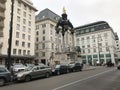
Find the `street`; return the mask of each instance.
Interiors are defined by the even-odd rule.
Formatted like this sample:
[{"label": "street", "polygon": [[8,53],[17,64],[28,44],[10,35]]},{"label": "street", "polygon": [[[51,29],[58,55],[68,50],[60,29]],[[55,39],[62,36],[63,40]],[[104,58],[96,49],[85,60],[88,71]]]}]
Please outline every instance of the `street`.
[{"label": "street", "polygon": [[79,72],[71,73],[66,74],[58,76],[52,76],[49,78],[44,78],[36,80],[35,80],[28,82],[22,82],[8,85],[1,87],[0,86],[0,90],[120,90],[120,71],[115,68],[99,67],[95,68],[97,69],[92,70]]}]

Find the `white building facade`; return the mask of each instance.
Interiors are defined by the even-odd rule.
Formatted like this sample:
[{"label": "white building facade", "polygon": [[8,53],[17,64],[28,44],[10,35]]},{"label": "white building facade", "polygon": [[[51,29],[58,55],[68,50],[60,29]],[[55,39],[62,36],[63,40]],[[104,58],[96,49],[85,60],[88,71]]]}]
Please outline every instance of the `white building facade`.
[{"label": "white building facade", "polygon": [[[26,62],[31,62],[32,58],[33,60],[34,55],[35,33],[35,12],[37,11],[35,7],[34,7],[32,2],[29,0],[14,0],[14,4],[13,19],[13,27],[12,38],[12,42],[11,55],[12,61],[13,63]],[[5,17],[4,24],[5,24],[3,29],[3,33],[4,37],[1,40],[3,44],[1,50],[1,55],[0,60],[2,61],[1,64],[4,64],[7,59],[8,46],[9,32],[10,28],[10,24],[11,14],[10,15],[11,7],[11,0],[7,0],[6,3]]]},{"label": "white building facade", "polygon": [[112,29],[108,24],[109,23],[102,21],[98,21],[100,22],[97,22],[86,25],[75,28],[76,32],[76,46],[80,46],[81,50],[81,52],[82,62],[87,64],[96,65],[97,63],[104,64],[105,64],[110,61],[113,63],[116,63],[115,57],[116,55],[115,56],[116,49],[115,51],[116,46],[115,39],[115,35]]}]

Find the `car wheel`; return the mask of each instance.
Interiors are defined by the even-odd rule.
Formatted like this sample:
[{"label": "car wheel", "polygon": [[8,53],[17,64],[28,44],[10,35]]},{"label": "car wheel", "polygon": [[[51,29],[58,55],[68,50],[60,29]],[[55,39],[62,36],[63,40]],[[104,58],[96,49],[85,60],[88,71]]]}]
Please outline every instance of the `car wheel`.
[{"label": "car wheel", "polygon": [[5,79],[1,78],[0,81],[0,86],[3,86],[5,83]]},{"label": "car wheel", "polygon": [[60,71],[57,71],[57,75],[60,75]]},{"label": "car wheel", "polygon": [[46,73],[46,78],[47,78],[51,75],[49,73]]},{"label": "car wheel", "polygon": [[25,82],[27,82],[31,80],[31,76],[26,76],[25,78]]}]

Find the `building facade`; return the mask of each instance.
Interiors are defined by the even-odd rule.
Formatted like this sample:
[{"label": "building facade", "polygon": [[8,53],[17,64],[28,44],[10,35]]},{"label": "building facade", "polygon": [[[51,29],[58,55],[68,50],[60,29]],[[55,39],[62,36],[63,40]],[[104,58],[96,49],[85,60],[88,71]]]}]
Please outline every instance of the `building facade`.
[{"label": "building facade", "polygon": [[76,32],[76,46],[80,46],[81,50],[81,52],[82,62],[85,63],[93,65],[96,65],[97,63],[101,64],[105,64],[110,61],[113,63],[117,62],[116,61],[115,58],[116,54],[115,56],[116,49],[115,51],[116,46],[115,39],[115,35],[112,29],[108,24],[108,23],[104,21],[100,21],[98,22],[97,22],[86,25],[78,27],[75,28]]},{"label": "building facade", "polygon": [[[12,38],[12,42],[11,55],[12,61],[13,63],[26,62],[31,62],[32,59],[33,61],[34,55],[34,47],[35,41],[34,43],[35,37],[35,12],[37,11],[35,7],[34,7],[32,2],[29,0],[14,0],[14,4],[13,19],[13,27]],[[6,7],[5,14],[4,25],[5,23],[3,30],[3,38],[1,40],[3,45],[2,46],[0,51],[1,55],[0,60],[2,61],[1,64],[4,64],[7,59],[8,46],[9,32],[10,28],[10,24],[11,14],[10,15],[11,7],[11,0],[7,0],[5,5]],[[6,0],[2,0],[4,1]]]},{"label": "building facade", "polygon": [[[55,27],[60,17],[60,16],[56,14],[50,10],[49,9],[45,9],[41,11],[36,17],[36,36],[35,51],[36,59],[43,63],[48,64],[53,63],[51,64],[64,63],[67,61],[68,63],[67,58],[68,58],[66,54],[66,56],[62,55],[63,49],[62,33],[60,32],[58,35],[56,32]],[[73,44],[72,37],[69,31],[68,30],[65,34],[65,46],[64,51],[69,51],[69,53],[71,48],[70,48]],[[59,56],[58,54],[59,52]]]},{"label": "building facade", "polygon": [[120,62],[120,41],[118,36],[116,32],[115,34],[116,46],[116,55],[115,53],[116,57],[115,59],[117,60],[117,63]]}]

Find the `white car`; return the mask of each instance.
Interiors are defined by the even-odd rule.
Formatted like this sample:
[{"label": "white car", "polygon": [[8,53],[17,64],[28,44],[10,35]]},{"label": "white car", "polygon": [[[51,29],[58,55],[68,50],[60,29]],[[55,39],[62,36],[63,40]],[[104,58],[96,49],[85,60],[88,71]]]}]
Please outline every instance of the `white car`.
[{"label": "white car", "polygon": [[21,64],[17,64],[13,66],[13,72],[14,74],[24,70],[27,68],[25,65]]}]

